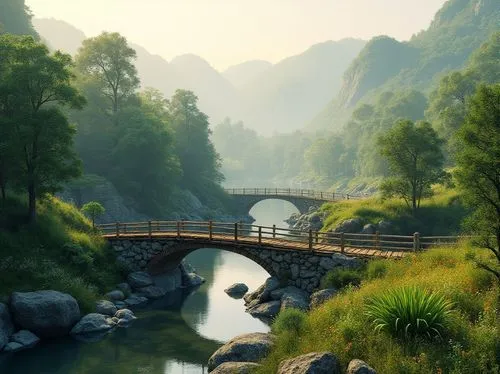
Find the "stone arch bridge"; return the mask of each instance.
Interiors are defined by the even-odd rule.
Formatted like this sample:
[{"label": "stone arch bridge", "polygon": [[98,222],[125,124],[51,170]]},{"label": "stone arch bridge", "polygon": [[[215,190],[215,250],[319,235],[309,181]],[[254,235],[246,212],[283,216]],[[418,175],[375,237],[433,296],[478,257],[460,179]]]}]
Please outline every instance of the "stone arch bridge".
[{"label": "stone arch bridge", "polygon": [[233,209],[240,214],[247,214],[255,204],[261,201],[269,199],[277,199],[287,201],[294,205],[298,209],[301,214],[307,213],[311,207],[318,207],[327,202],[341,200],[357,199],[359,196],[329,192],[322,192],[305,189],[277,188],[233,188],[224,190],[232,197]]}]

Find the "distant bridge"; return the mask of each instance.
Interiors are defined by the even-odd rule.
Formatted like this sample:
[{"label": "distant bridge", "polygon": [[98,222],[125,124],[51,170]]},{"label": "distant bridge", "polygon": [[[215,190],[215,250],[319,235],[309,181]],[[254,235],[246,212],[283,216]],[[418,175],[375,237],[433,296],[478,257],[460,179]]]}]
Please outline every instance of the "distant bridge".
[{"label": "distant bridge", "polygon": [[261,201],[269,199],[277,199],[287,201],[291,203],[298,209],[301,214],[307,213],[311,207],[318,207],[327,202],[342,200],[359,199],[364,196],[337,193],[335,192],[324,192],[306,189],[276,188],[230,188],[224,190],[233,197],[234,207],[239,213],[247,214],[255,204]]},{"label": "distant bridge", "polygon": [[432,245],[448,245],[456,243],[458,237],[422,237],[417,233],[411,236],[405,236],[373,234],[326,233],[309,230],[303,231],[272,227],[258,226],[240,223],[227,223],[188,221],[151,221],[145,222],[103,224],[98,227],[103,232],[103,236],[111,242],[119,261],[134,270],[146,270],[153,274],[167,271],[176,267],[187,254],[201,248],[216,248],[238,253],[258,263],[271,275],[277,277],[285,284],[293,285],[309,291],[318,287],[321,278],[330,270],[336,267],[348,267],[359,262],[359,258],[389,258],[398,259],[410,252],[415,252]]}]

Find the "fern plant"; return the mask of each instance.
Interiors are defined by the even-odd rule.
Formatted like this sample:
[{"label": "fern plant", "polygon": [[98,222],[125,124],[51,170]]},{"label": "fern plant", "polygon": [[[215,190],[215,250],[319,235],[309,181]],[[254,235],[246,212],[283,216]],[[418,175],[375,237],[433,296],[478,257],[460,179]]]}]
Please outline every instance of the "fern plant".
[{"label": "fern plant", "polygon": [[407,340],[412,338],[419,337],[432,338],[441,337],[449,326],[450,322],[450,315],[453,309],[453,304],[440,295],[417,287],[402,287],[387,292],[377,297],[372,298],[368,303],[366,309],[366,315],[371,318],[376,331],[386,331],[395,337]]}]

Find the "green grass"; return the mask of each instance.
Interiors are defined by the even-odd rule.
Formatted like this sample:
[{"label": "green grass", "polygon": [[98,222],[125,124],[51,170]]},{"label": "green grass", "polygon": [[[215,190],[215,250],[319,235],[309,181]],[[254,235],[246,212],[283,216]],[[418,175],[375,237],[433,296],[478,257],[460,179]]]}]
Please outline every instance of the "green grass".
[{"label": "green grass", "polygon": [[[308,313],[299,332],[289,330],[277,332],[277,343],[259,371],[261,373],[275,373],[280,362],[288,358],[311,352],[330,351],[339,357],[344,371],[350,360],[357,358],[366,361],[380,373],[388,374],[413,373],[423,374],[434,373],[497,373],[500,368],[500,345],[498,341],[498,305],[499,289],[495,279],[488,273],[475,267],[473,263],[466,259],[472,249],[464,247],[460,248],[435,249],[399,260],[378,260],[370,272],[370,264],[366,270],[364,279],[359,287],[347,287],[337,296]],[[451,322],[442,333],[442,338],[402,340],[394,337],[387,331],[374,330],[373,318],[365,313],[372,299],[382,297],[392,290],[413,287],[442,296],[446,302],[452,303],[454,312],[450,316]],[[282,316],[278,316],[275,325],[280,325]],[[479,251],[481,256],[490,256],[487,252]]]},{"label": "green grass", "polygon": [[0,296],[6,297],[14,291],[29,291],[51,289],[69,293],[79,301],[81,309],[87,312],[95,309],[95,301],[119,281],[121,275],[115,264],[114,255],[105,240],[93,231],[90,223],[76,208],[53,197],[49,197],[37,203],[38,214],[36,224],[28,225],[24,223],[25,202],[11,196],[0,208],[0,273],[2,277],[0,284]]},{"label": "green grass", "polygon": [[414,217],[402,199],[393,199],[383,200],[378,197],[356,200],[342,201],[324,204],[320,210],[328,213],[322,231],[329,231],[345,220],[355,218],[361,218],[365,224],[370,223],[375,224],[382,220],[389,221],[395,225],[395,234],[409,235],[417,231],[424,235],[451,235],[460,233],[461,223],[469,212],[463,205],[457,191],[438,186],[434,187],[434,196],[422,200],[421,207]]}]

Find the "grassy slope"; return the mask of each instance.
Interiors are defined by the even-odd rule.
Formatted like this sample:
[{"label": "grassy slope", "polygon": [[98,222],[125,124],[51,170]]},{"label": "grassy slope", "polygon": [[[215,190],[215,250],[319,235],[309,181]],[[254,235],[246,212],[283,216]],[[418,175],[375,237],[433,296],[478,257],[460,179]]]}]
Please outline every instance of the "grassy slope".
[{"label": "grassy slope", "polygon": [[[378,274],[378,278],[364,280],[359,288],[348,288],[344,292],[308,314],[305,318],[304,327],[297,332],[290,329],[278,333],[277,345],[263,364],[260,373],[274,373],[281,360],[314,351],[330,351],[338,356],[344,369],[350,360],[356,358],[365,360],[380,373],[388,374],[395,373],[497,373],[499,369],[500,347],[498,340],[498,286],[489,274],[476,268],[472,263],[466,260],[469,249],[464,248],[435,249],[423,254],[413,255],[399,261],[378,260],[369,265],[367,274]],[[375,333],[373,326],[364,313],[366,303],[369,298],[396,287],[413,285],[438,292],[455,303],[454,327],[441,341],[402,343],[384,333]],[[379,270],[370,272],[370,268]]]},{"label": "grassy slope", "polygon": [[403,200],[397,199],[382,200],[376,197],[360,200],[341,201],[323,205],[322,210],[328,212],[323,229],[325,231],[332,229],[344,220],[355,218],[361,218],[367,223],[377,223],[381,220],[386,220],[394,223],[397,230],[396,234],[412,234],[417,231],[424,235],[434,235],[459,234],[461,222],[468,212],[460,202],[460,196],[455,190],[445,189],[441,187],[436,187],[434,197],[423,199],[420,210],[414,218]]},{"label": "grassy slope", "polygon": [[45,289],[51,289],[69,293],[75,297],[84,311],[89,311],[95,308],[94,302],[97,298],[116,284],[119,279],[119,272],[115,265],[114,256],[104,239],[93,233],[89,221],[73,206],[51,197],[38,203],[38,214],[36,226],[28,226],[20,223],[25,209],[24,203],[12,198],[0,209],[0,272],[1,276],[0,295],[7,296],[13,291],[29,291]]}]

